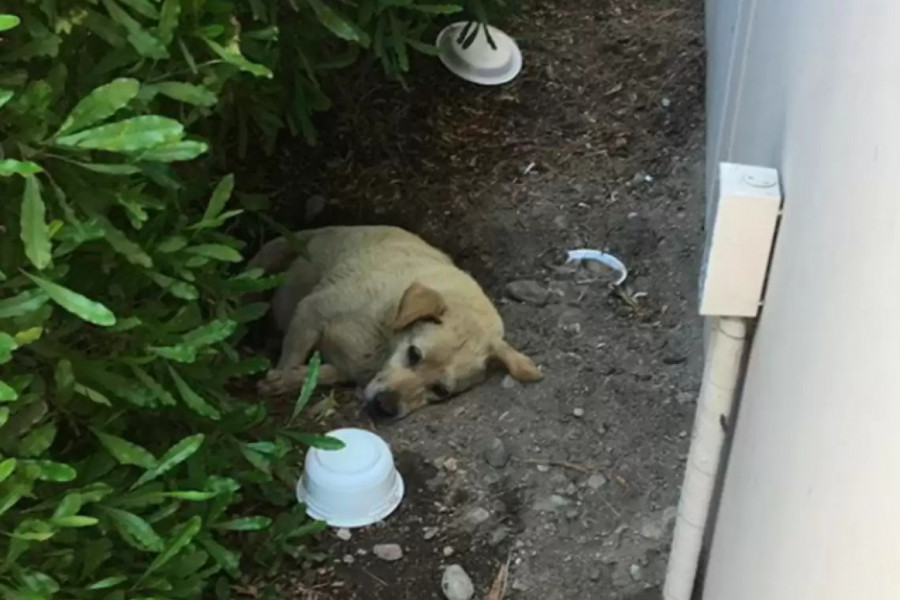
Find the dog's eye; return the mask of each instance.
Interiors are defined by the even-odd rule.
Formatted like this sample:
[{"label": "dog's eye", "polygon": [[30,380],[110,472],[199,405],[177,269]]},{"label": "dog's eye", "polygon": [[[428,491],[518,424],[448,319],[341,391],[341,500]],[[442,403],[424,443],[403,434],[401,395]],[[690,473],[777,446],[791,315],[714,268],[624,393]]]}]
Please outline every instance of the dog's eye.
[{"label": "dog's eye", "polygon": [[433,392],[437,398],[441,400],[447,399],[450,395],[450,391],[445,385],[441,384],[436,384],[431,387],[432,394]]},{"label": "dog's eye", "polygon": [[409,366],[414,366],[418,364],[422,359],[422,351],[417,347],[412,345],[408,347],[407,354],[407,360]]}]

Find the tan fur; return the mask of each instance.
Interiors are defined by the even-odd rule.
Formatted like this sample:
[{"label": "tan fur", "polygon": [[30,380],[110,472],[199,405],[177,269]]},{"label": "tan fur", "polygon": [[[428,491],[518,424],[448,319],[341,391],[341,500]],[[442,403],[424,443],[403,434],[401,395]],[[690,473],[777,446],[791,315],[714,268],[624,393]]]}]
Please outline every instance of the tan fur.
[{"label": "tan fur", "polygon": [[[364,397],[390,416],[402,417],[421,406],[465,390],[483,380],[490,361],[504,365],[515,379],[534,382],[543,376],[533,362],[504,341],[503,323],[496,309],[472,277],[456,267],[448,257],[413,234],[392,226],[329,227],[295,234],[306,251],[298,257],[284,238],[269,242],[250,263],[271,272],[287,269],[285,282],[276,292],[271,303],[275,324],[285,333],[280,360],[260,385],[267,394],[291,393],[300,387],[306,373],[305,364],[312,351],[319,349],[328,363],[320,371],[320,382],[327,385],[348,382],[365,385]],[[422,359],[411,365],[410,357],[414,345]]]}]

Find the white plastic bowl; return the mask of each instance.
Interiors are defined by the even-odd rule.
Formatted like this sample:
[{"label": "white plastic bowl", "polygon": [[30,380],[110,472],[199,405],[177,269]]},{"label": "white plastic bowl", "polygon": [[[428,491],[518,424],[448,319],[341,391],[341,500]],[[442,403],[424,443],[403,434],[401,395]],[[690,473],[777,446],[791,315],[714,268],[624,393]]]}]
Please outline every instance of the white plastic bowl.
[{"label": "white plastic bowl", "polygon": [[522,57],[521,52],[514,40],[501,30],[489,25],[487,27],[497,48],[492,48],[480,24],[476,36],[469,48],[463,48],[458,39],[467,22],[459,22],[447,26],[439,34],[435,45],[439,48],[441,61],[451,72],[468,81],[483,85],[500,85],[509,82],[519,74],[522,68]]},{"label": "white plastic bowl", "polygon": [[345,428],[327,434],[344,442],[345,446],[342,450],[324,450],[312,449],[307,453],[304,474],[298,482],[296,490],[298,500],[306,504],[308,516],[324,521],[333,527],[353,528],[367,526],[386,518],[400,505],[404,492],[404,483],[395,466],[390,447],[379,437],[368,430]]}]

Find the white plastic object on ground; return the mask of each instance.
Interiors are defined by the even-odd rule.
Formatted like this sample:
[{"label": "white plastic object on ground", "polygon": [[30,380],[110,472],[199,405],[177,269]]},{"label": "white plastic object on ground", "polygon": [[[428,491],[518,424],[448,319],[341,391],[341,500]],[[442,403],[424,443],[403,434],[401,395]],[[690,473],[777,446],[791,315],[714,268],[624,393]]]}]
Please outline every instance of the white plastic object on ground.
[{"label": "white plastic object on ground", "polygon": [[333,431],[327,434],[344,442],[345,448],[338,450],[310,449],[306,457],[304,474],[297,483],[296,491],[298,500],[306,504],[308,516],[327,522],[331,527],[353,528],[371,525],[389,516],[399,505],[404,494],[404,483],[395,466],[391,451],[387,443],[374,433],[361,429],[346,428]]},{"label": "white plastic object on ground", "polygon": [[[501,30],[489,25],[473,24],[477,31],[470,45],[465,49],[459,42],[459,38],[469,22],[457,22],[446,27],[439,33],[435,44],[438,48],[440,60],[453,73],[465,80],[482,85],[500,85],[509,82],[519,74],[522,68],[522,57],[520,49],[512,38]],[[490,35],[490,41],[485,34],[485,26]],[[497,47],[492,47],[491,40]]]},{"label": "white plastic object on ground", "polygon": [[613,255],[592,249],[575,249],[567,252],[567,264],[574,263],[579,263],[585,260],[589,260],[601,263],[618,272],[619,276],[615,282],[616,286],[620,285],[627,279],[628,273],[627,269],[623,262]]}]

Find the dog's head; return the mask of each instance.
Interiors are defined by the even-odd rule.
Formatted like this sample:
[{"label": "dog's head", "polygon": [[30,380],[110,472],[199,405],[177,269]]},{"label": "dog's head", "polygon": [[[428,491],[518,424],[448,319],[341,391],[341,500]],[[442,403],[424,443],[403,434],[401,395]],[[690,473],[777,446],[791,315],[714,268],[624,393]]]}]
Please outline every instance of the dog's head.
[{"label": "dog's head", "polygon": [[415,282],[405,292],[400,302],[393,325],[394,333],[387,361],[365,388],[364,397],[372,411],[379,416],[398,419],[427,404],[444,401],[484,380],[492,362],[501,365],[518,381],[539,381],[543,375],[532,360],[508,344],[503,338],[499,321],[494,315],[475,313],[468,306],[449,307],[441,293]]}]

